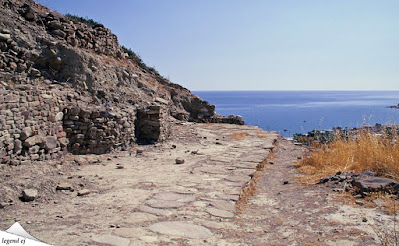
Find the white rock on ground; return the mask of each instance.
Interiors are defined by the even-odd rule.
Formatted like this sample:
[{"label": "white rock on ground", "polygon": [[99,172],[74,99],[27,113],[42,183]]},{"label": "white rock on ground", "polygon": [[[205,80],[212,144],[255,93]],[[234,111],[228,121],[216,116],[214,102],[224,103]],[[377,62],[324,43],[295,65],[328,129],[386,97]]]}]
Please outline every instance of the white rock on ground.
[{"label": "white rock on ground", "polygon": [[173,221],[174,222],[165,221],[167,222],[160,222],[152,225],[148,227],[149,230],[163,234],[174,236],[182,237],[184,238],[199,239],[203,239],[211,237],[213,234],[210,230],[202,226],[190,224],[189,223]]},{"label": "white rock on ground", "polygon": [[92,241],[101,245],[114,246],[129,246],[130,242],[130,240],[128,239],[112,235],[100,235],[98,236],[94,236],[92,237]]}]

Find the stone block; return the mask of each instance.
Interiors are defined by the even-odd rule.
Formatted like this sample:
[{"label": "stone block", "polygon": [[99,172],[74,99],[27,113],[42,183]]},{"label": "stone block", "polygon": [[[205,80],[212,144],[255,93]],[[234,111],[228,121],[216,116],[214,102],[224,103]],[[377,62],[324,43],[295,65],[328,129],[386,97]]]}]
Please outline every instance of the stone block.
[{"label": "stone block", "polygon": [[55,117],[55,121],[62,121],[64,116],[63,112],[58,112]]},{"label": "stone block", "polygon": [[25,140],[23,144],[23,146],[27,147],[31,147],[35,145],[43,143],[43,140],[41,136],[36,135],[31,137],[30,137]]},{"label": "stone block", "polygon": [[5,102],[10,103],[14,103],[19,102],[19,96],[18,96],[11,94],[9,96],[8,94],[5,98]]},{"label": "stone block", "polygon": [[60,131],[62,132],[57,133],[56,137],[57,135],[57,138],[63,138],[67,136],[67,133],[64,131]]},{"label": "stone block", "polygon": [[68,118],[70,120],[76,121],[79,120],[79,116],[75,115],[69,115]]},{"label": "stone block", "polygon": [[15,140],[14,141],[14,151],[17,152],[22,149],[22,141],[18,139],[17,139]]},{"label": "stone block", "polygon": [[21,140],[25,140],[33,135],[33,132],[31,127],[27,127],[23,128],[20,134],[21,135],[20,138]]},{"label": "stone block", "polygon": [[21,162],[22,161],[13,159],[10,161],[10,165],[17,166],[21,164]]},{"label": "stone block", "polygon": [[57,138],[54,136],[47,136],[44,141],[44,148],[47,150],[51,150],[57,147]]},{"label": "stone block", "polygon": [[74,108],[69,109],[69,113],[72,115],[76,115],[75,116],[79,115],[80,111],[80,108],[76,107],[72,107]]},{"label": "stone block", "polygon": [[23,165],[30,165],[31,163],[31,161],[29,160],[23,160],[23,162],[22,160],[20,164]]},{"label": "stone block", "polygon": [[35,189],[25,189],[24,191],[23,189],[22,196],[22,200],[26,202],[28,202],[32,201],[37,197],[38,193],[39,192]]},{"label": "stone block", "polygon": [[35,146],[30,147],[28,152],[30,153],[28,154],[35,154],[39,152],[40,148],[38,145],[33,145]]}]

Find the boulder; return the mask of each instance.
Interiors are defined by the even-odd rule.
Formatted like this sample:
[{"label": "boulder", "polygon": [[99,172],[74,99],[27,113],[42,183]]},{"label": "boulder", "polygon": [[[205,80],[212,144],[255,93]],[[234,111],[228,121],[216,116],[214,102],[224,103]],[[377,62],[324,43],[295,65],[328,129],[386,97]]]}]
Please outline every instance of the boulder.
[{"label": "boulder", "polygon": [[25,140],[23,144],[23,146],[28,147],[28,148],[38,144],[41,144],[43,141],[42,137],[37,135],[30,137]]},{"label": "boulder", "polygon": [[69,144],[69,140],[68,139],[64,137],[65,138],[59,138],[58,140],[59,142],[61,147],[64,147],[68,145]]},{"label": "boulder", "polygon": [[168,105],[168,101],[162,98],[158,97],[156,99],[155,97],[155,102],[157,102],[163,104]]},{"label": "boulder", "polygon": [[65,138],[67,135],[68,134],[64,131],[60,131],[62,132],[57,133],[56,137],[59,138]]},{"label": "boulder", "polygon": [[40,148],[38,145],[33,145],[35,146],[30,147],[28,152],[30,153],[28,154],[35,154],[39,152]]},{"label": "boulder", "polygon": [[77,195],[80,196],[84,196],[90,194],[90,190],[86,189],[82,189],[84,190],[79,190]]},{"label": "boulder", "polygon": [[47,25],[52,29],[62,29],[64,28],[62,24],[60,24],[62,23],[56,20],[54,20],[47,23]]},{"label": "boulder", "polygon": [[68,183],[59,183],[61,184],[57,185],[56,190],[72,190],[72,185]]},{"label": "boulder", "polygon": [[33,77],[39,77],[41,76],[41,72],[37,69],[33,68],[31,68],[29,72],[29,75]]},{"label": "boulder", "polygon": [[9,34],[0,33],[0,40],[6,41],[11,39],[11,35]]},{"label": "boulder", "polygon": [[27,127],[23,128],[21,133],[20,134],[20,138],[21,140],[25,140],[33,135],[33,133],[31,127]]},{"label": "boulder", "polygon": [[177,164],[184,164],[185,162],[186,161],[182,158],[178,157],[178,159],[177,157],[175,161],[176,163]]},{"label": "boulder", "polygon": [[58,121],[62,121],[64,116],[63,112],[58,112],[55,117],[55,120]]},{"label": "boulder", "polygon": [[80,111],[80,108],[76,107],[74,107],[70,109],[69,112],[71,115],[75,115],[75,116],[79,115]]},{"label": "boulder", "polygon": [[58,29],[52,31],[54,35],[55,34],[57,36],[62,37],[60,38],[64,38],[68,35],[66,33]]},{"label": "boulder", "polygon": [[21,150],[22,148],[22,143],[19,139],[15,139],[17,140],[14,140],[14,151],[17,152]]},{"label": "boulder", "polygon": [[10,161],[10,165],[17,166],[21,164],[21,162],[22,161],[13,159]]},{"label": "boulder", "polygon": [[18,63],[17,68],[18,71],[21,72],[26,70],[27,69],[27,65],[24,63]]},{"label": "boulder", "polygon": [[26,5],[26,10],[24,14],[25,19],[29,21],[35,21],[36,19],[36,15],[34,10],[28,5]]},{"label": "boulder", "polygon": [[21,199],[23,200],[21,201],[28,202],[33,201],[37,196],[38,195],[38,191],[35,189],[26,189],[24,190],[23,190]]},{"label": "boulder", "polygon": [[54,136],[49,136],[45,138],[44,146],[46,150],[51,150],[57,147],[57,138]]},{"label": "boulder", "polygon": [[366,176],[360,175],[362,176],[355,177],[352,183],[353,186],[358,188],[359,189],[361,193],[376,192],[382,191],[385,192],[396,194],[398,194],[399,190],[399,182],[396,181],[388,178],[371,176]]}]

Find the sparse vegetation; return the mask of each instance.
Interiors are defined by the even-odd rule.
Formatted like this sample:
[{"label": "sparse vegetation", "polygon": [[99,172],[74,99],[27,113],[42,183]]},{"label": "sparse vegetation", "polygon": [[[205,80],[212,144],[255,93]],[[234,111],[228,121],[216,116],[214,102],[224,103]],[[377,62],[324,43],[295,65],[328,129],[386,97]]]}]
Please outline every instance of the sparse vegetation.
[{"label": "sparse vegetation", "polygon": [[260,132],[256,133],[256,137],[261,138],[267,138],[267,135],[263,133],[258,133]]},{"label": "sparse vegetation", "polygon": [[127,53],[130,59],[131,59],[140,67],[144,69],[148,69],[148,66],[144,63],[139,55],[138,55],[133,51],[131,49],[124,46],[121,46],[125,53]]},{"label": "sparse vegetation", "polygon": [[[161,76],[159,72],[153,67],[147,66],[143,61],[139,55],[137,54],[131,49],[124,46],[121,46],[124,52],[128,54],[129,58],[141,68],[159,77],[162,83],[163,82],[168,82],[168,81],[165,77]],[[84,23],[91,26],[99,25],[103,25],[102,24],[94,20],[87,17],[83,17],[71,14],[66,14],[65,17],[73,21]]]},{"label": "sparse vegetation", "polygon": [[[256,172],[253,175],[251,180],[246,187],[243,187],[243,191],[240,196],[238,201],[237,201],[235,206],[238,213],[242,212],[247,203],[249,199],[255,195],[258,187],[257,184],[261,175],[261,172],[265,170],[267,165],[266,159],[258,164],[256,168]],[[270,157],[269,160],[271,160]]]},{"label": "sparse vegetation", "polygon": [[160,74],[154,67],[150,67],[145,64],[142,60],[140,56],[133,51],[131,49],[124,46],[121,46],[125,53],[127,53],[130,59],[131,59],[141,68],[159,77],[162,83],[163,82],[169,81],[167,79],[160,75]]},{"label": "sparse vegetation", "polygon": [[87,17],[82,17],[75,15],[69,14],[67,14],[64,16],[73,21],[75,21],[85,23],[92,26],[96,25],[100,25],[102,24],[92,19],[90,19]]},{"label": "sparse vegetation", "polygon": [[237,140],[241,140],[245,139],[246,136],[248,136],[248,133],[242,132],[240,133],[232,133],[230,136],[231,139]]},{"label": "sparse vegetation", "polygon": [[307,174],[307,178],[317,182],[321,177],[330,175],[340,171],[345,172],[349,171],[358,172],[369,170],[376,172],[378,176],[383,176],[397,180],[399,180],[399,144],[397,135],[378,135],[368,131],[363,131],[352,137],[347,138],[338,136],[329,144],[323,144],[313,148],[311,154],[307,156],[296,165],[302,173]]}]

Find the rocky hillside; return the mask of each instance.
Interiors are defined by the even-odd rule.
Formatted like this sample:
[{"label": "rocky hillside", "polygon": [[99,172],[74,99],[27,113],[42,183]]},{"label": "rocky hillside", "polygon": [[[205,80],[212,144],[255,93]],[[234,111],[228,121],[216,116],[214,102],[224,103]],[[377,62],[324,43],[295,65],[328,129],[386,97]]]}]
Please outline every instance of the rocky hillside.
[{"label": "rocky hillside", "polygon": [[101,24],[93,24],[81,22],[76,18],[68,18],[56,12],[50,10],[33,1],[6,0],[1,3],[1,10],[0,25],[1,29],[0,40],[1,56],[0,67],[2,71],[2,76],[6,78],[17,75],[43,78],[63,83],[68,83],[82,95],[90,96],[95,104],[109,103],[116,106],[127,104],[141,106],[153,101],[158,97],[166,100],[170,107],[171,114],[177,118],[209,121],[214,115],[214,106],[200,99],[181,86],[174,84],[162,77],[154,70],[147,67],[132,57],[119,45],[117,37]]},{"label": "rocky hillside", "polygon": [[64,16],[30,0],[3,0],[0,4],[0,124],[0,162],[17,165],[32,160],[53,159],[66,152],[83,153],[102,153],[114,148],[123,148],[133,142],[151,143],[167,138],[169,121],[177,120],[203,122],[217,122],[243,124],[241,118],[232,116],[225,118],[216,114],[214,106],[194,95],[187,89],[164,78],[152,68],[146,66],[132,51],[121,46],[116,36],[103,25],[72,16]]}]

